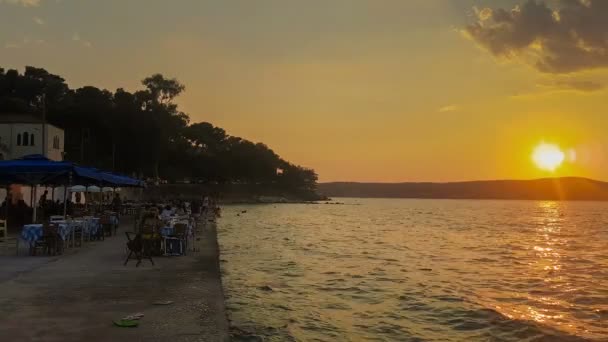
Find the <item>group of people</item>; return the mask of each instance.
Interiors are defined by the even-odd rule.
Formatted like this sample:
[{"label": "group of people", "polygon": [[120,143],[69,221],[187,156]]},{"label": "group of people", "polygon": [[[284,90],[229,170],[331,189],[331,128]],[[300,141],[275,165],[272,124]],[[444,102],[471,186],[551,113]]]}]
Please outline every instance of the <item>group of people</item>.
[{"label": "group of people", "polygon": [[[33,207],[29,205],[21,198],[17,199],[12,197],[12,195],[9,191],[9,193],[0,205],[0,219],[7,220],[11,226],[21,226],[32,222],[33,211]],[[64,209],[64,203],[58,199],[54,200],[48,198],[48,191],[45,191],[40,197],[37,206],[37,217],[40,219],[44,219],[54,215],[63,215]],[[73,209],[73,204],[69,199],[66,205],[68,213],[69,215]]]},{"label": "group of people", "polygon": [[191,213],[190,208],[190,203],[186,202],[177,203],[175,204],[167,204],[160,212],[160,219],[167,220],[174,216],[183,216]]},{"label": "group of people", "polygon": [[189,202],[180,200],[175,200],[169,201],[162,205],[157,205],[155,201],[145,209],[158,208],[159,218],[163,220],[167,220],[175,216],[191,215],[195,217],[203,216],[208,217],[218,217],[222,214],[216,197],[208,196],[204,196],[202,200],[194,200]]}]

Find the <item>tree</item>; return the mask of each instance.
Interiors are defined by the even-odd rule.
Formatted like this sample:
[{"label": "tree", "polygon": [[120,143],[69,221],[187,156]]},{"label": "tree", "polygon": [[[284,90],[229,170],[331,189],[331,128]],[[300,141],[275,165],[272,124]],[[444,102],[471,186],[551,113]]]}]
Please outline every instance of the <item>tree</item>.
[{"label": "tree", "polygon": [[155,74],[141,81],[144,88],[133,93],[120,88],[113,92],[92,86],[70,89],[64,79],[43,69],[28,66],[22,75],[16,70],[0,69],[0,112],[25,113],[40,115],[45,104],[49,122],[63,128],[66,136],[65,146],[67,159],[104,169],[109,169],[141,177],[149,177],[176,180],[186,178],[204,182],[261,184],[308,196],[316,191],[317,174],[313,170],[300,167],[283,160],[270,148],[262,143],[255,143],[242,138],[228,135],[225,130],[206,122],[189,124],[189,116],[180,110],[174,100],[185,91],[185,86],[175,79],[167,78],[160,74]]}]

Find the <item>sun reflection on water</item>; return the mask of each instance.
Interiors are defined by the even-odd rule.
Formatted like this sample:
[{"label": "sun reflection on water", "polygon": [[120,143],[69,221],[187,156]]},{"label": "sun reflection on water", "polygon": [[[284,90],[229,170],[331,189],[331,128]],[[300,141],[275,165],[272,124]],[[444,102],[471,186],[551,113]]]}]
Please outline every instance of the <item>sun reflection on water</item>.
[{"label": "sun reflection on water", "polygon": [[[255,322],[259,334],[287,332],[298,340],[336,340],[335,336],[346,336],[345,340],[364,336],[373,339],[396,340],[406,334],[428,341],[521,340],[558,340],[569,335],[587,338],[608,338],[608,304],[606,300],[608,272],[605,245],[608,232],[603,223],[608,221],[608,205],[603,203],[506,201],[418,201],[368,200],[362,206],[301,206],[236,208],[223,219],[220,239],[227,272],[224,280],[230,296],[228,302],[233,321],[239,326],[248,327]],[[241,209],[249,209],[248,214],[237,216]],[[273,291],[261,291],[267,284]]]}]

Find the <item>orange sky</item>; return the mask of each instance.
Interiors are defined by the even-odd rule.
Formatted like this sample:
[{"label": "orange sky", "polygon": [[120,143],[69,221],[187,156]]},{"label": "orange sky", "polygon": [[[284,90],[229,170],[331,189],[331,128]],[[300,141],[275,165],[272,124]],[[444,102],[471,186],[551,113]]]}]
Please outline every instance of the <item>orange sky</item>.
[{"label": "orange sky", "polygon": [[[0,0],[0,67],[19,68],[32,64],[64,76],[72,87],[92,84],[113,90],[119,87],[136,90],[139,80],[157,71],[180,80],[188,87],[179,104],[196,121],[208,121],[224,128],[231,134],[266,143],[286,159],[316,169],[322,181],[441,181],[574,175],[608,180],[608,102],[603,82],[608,75],[606,58],[601,55],[562,55],[555,42],[569,43],[558,35],[568,23],[566,13],[573,16],[597,13],[599,19],[608,17],[608,7],[594,1],[560,14],[560,1],[541,1],[539,7],[525,6],[526,1],[422,0],[357,0],[257,1],[145,0],[88,2],[75,0]],[[538,170],[531,161],[532,150],[543,140],[576,151],[576,161],[567,163],[555,173]],[[595,51],[595,33],[607,35],[607,26],[591,18],[591,28],[580,32],[589,51]],[[512,34],[494,35],[498,10],[505,8]],[[525,17],[545,26],[526,25]]]}]

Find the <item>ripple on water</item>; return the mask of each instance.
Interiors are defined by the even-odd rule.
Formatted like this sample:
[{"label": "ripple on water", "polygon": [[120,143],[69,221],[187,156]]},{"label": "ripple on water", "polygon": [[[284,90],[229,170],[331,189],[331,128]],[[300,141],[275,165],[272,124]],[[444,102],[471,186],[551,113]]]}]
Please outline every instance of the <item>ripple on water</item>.
[{"label": "ripple on water", "polygon": [[[485,201],[357,200],[358,206],[292,205],[227,207],[219,229],[222,258],[222,270],[229,314],[235,341],[511,341],[581,341],[585,338],[608,341],[608,258],[605,251],[608,237],[608,204],[596,203]],[[235,217],[241,210],[247,210],[247,216]]]}]

